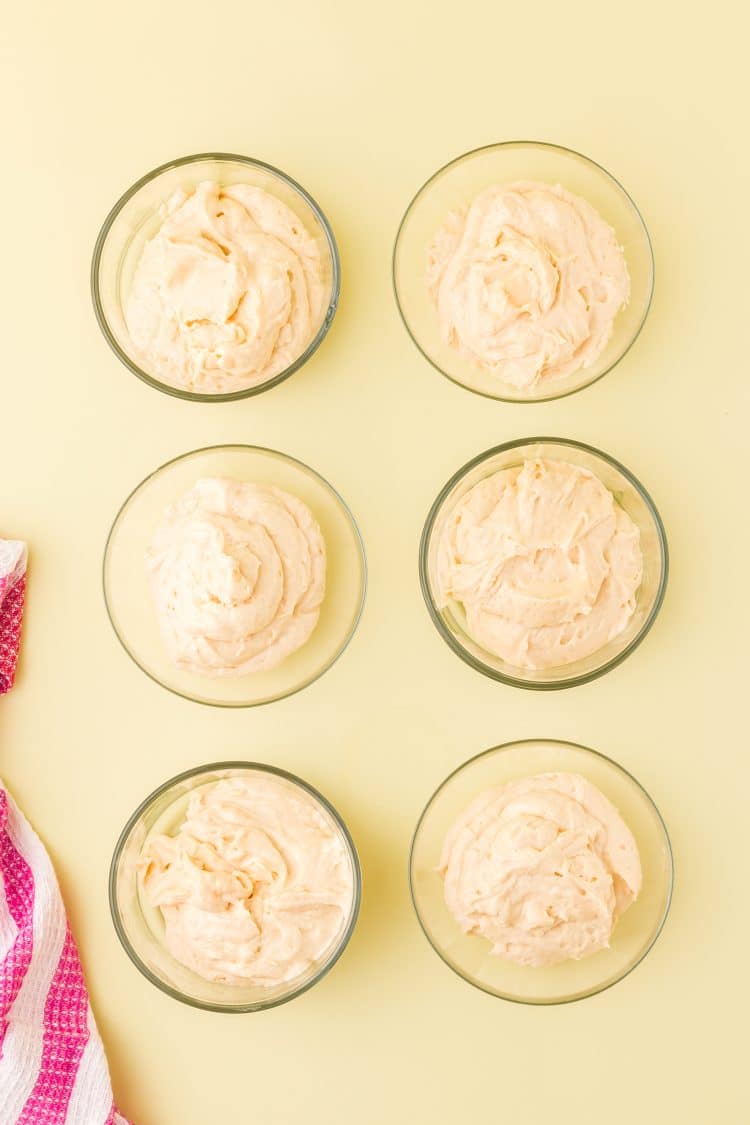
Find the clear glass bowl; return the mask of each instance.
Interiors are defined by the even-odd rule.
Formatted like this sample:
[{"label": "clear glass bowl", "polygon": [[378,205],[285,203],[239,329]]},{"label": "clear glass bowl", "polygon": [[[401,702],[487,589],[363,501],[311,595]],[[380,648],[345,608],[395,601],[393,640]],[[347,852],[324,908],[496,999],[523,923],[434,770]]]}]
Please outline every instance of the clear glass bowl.
[{"label": "clear glass bowl", "polygon": [[[195,1007],[223,1012],[251,1012],[277,1006],[305,992],[326,975],[340,957],[355,927],[361,899],[361,872],[355,845],[340,815],[318,791],[295,775],[269,765],[240,762],[221,762],[189,770],[167,781],[146,798],[130,817],[117,842],[110,869],[109,886],[110,907],[116,932],[131,961],[150,982],[172,997]],[[317,801],[323,814],[341,838],[351,862],[353,893],[349,915],[340,933],[326,954],[304,974],[276,988],[219,984],[205,980],[174,959],[164,947],[161,912],[142,900],[136,866],[148,836],[153,832],[174,832],[182,821],[189,796],[197,788],[227,778],[253,773],[271,774],[283,784],[303,790]]]},{"label": "clear glass bowl", "polygon": [[[419,563],[421,588],[429,613],[439,632],[451,649],[473,668],[494,679],[513,686],[541,690],[561,689],[588,682],[615,667],[633,651],[651,628],[664,598],[668,574],[668,551],[665,531],[659,514],[649,494],[630,471],[604,452],[574,440],[545,437],[513,440],[481,453],[456,472],[441,490],[428,515],[421,537]],[[511,665],[479,646],[467,632],[464,608],[454,601],[440,609],[437,578],[437,553],[443,526],[458,501],[479,481],[498,471],[510,468],[537,457],[568,462],[593,472],[613,494],[616,501],[638,526],[643,557],[643,577],[636,596],[636,608],[624,631],[605,646],[580,661],[543,670],[527,670]]]},{"label": "clear glass bowl", "polygon": [[[595,382],[614,367],[634,343],[646,319],[652,297],[654,281],[654,259],[648,231],[634,202],[614,177],[589,158],[561,146],[541,142],[517,141],[489,145],[461,155],[436,172],[420,189],[407,208],[397,234],[393,258],[393,278],[396,301],[408,333],[425,358],[446,377],[469,390],[491,398],[516,402],[536,402],[561,398]],[[441,339],[437,314],[427,291],[425,276],[427,250],[448,212],[468,204],[478,193],[489,186],[521,179],[558,184],[587,200],[614,229],[623,246],[631,279],[631,301],[617,314],[610,342],[593,365],[557,379],[543,380],[534,388],[520,389],[475,366]]]},{"label": "clear glass bowl", "polygon": [[[501,999],[530,1004],[561,1004],[593,996],[623,979],[642,961],[660,935],[670,906],[674,876],[672,851],[667,829],[655,804],[639,783],[624,768],[598,752],[575,744],[547,739],[534,739],[493,747],[466,762],[445,779],[426,805],[415,830],[410,857],[410,885],[413,905],[425,935],[442,960],[468,983]],[[445,905],[442,879],[437,870],[445,836],[454,822],[476,796],[488,789],[542,772],[572,772],[580,774],[597,787],[615,805],[637,840],[644,882],[638,899],[624,912],[614,928],[610,947],[578,961],[570,960],[546,967],[520,966],[491,954],[489,942],[479,935],[464,933]]]},{"label": "clear glass bowl", "polygon": [[[363,543],[355,519],[340,495],[325,479],[302,462],[277,451],[254,446],[221,445],[186,453],[160,467],[134,489],[116,516],[105,547],[103,569],[104,598],[111,623],[126,652],[149,677],[176,694],[199,703],[228,707],[247,707],[271,702],[302,690],[329,669],[345,649],[355,631],[362,612],[366,590],[366,563]],[[178,668],[169,658],[162,642],[145,566],[146,550],[165,509],[204,476],[224,477],[280,487],[306,502],[321,527],[327,550],[326,592],[316,627],[307,642],[275,668],[236,677],[205,677]]]},{"label": "clear glass bowl", "polygon": [[[281,171],[261,161],[238,155],[222,153],[204,153],[180,158],[161,165],[138,180],[116,203],[105,220],[95,245],[91,269],[91,291],[96,318],[105,338],[116,355],[130,371],[151,386],[175,397],[202,402],[233,401],[258,394],[285,380],[313,355],[328,332],[337,308],[340,288],[340,267],[338,251],[330,224],[317,203],[298,183]],[[124,311],[133,277],[145,244],[156,232],[161,224],[159,209],[178,188],[192,189],[207,178],[225,185],[248,184],[265,189],[292,209],[320,247],[324,283],[329,286],[329,297],[312,340],[301,355],[283,371],[257,385],[219,394],[193,392],[164,382],[142,367],[127,330]]]}]

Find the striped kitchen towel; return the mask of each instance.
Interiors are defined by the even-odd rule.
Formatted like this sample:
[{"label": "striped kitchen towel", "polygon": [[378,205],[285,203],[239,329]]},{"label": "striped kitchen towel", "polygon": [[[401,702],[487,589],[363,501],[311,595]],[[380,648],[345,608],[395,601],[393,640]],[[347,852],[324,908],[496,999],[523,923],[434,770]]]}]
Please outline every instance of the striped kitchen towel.
[{"label": "striped kitchen towel", "polygon": [[20,642],[21,622],[25,595],[27,552],[24,542],[0,538],[0,696],[11,689],[14,682]]},{"label": "striped kitchen towel", "polygon": [[0,1125],[129,1125],[114,1107],[109,1073],[101,1040],[93,1018],[75,944],[70,931],[56,878],[46,850],[0,781]]}]

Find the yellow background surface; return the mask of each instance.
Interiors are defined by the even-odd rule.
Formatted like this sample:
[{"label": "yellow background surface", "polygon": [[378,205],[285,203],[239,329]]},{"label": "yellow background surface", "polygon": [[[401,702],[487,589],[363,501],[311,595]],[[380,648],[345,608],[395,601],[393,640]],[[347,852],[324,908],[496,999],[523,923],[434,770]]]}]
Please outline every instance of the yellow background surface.
[{"label": "yellow background surface", "polygon": [[[320,0],[315,3],[14,3],[2,19],[3,156],[1,202],[0,534],[27,538],[32,554],[20,682],[0,704],[0,772],[52,853],[80,948],[119,1103],[138,1125],[447,1123],[473,1120],[623,1125],[628,1121],[732,1125],[746,1120],[747,882],[747,509],[748,159],[745,37],[730,20],[736,6],[719,1],[694,18],[685,4],[441,4]],[[457,764],[487,746],[530,735],[568,738],[598,748],[631,769],[659,803],[673,837],[678,877],[671,916],[656,948],[631,978],[597,998],[548,1011],[505,1004],[467,986],[438,961],[420,932],[407,896],[407,848],[417,816],[435,786]],[[121,499],[153,468],[182,451],[223,440],[273,445],[310,463],[341,489],[359,519],[369,556],[370,590],[362,625],[344,658],[320,681],[294,698],[253,711],[221,712],[171,697],[131,664],[109,628],[99,587],[102,546]],[[641,339],[615,370],[595,386],[557,403],[512,406],[486,401],[446,382],[418,355],[399,321],[391,293],[390,264],[394,233],[410,196],[439,165],[476,145],[514,137],[555,141],[589,154],[620,178],[640,206],[653,238],[657,264],[656,297]],[[331,975],[304,997],[267,1013],[234,1018],[192,1010],[157,992],[130,964],[114,937],[105,884],[113,844],[128,814],[152,788],[178,771],[213,759],[265,759],[304,775],[340,808],[359,846],[364,872],[364,909],[351,945]],[[605,678],[572,691],[538,694],[505,688],[473,672],[450,652],[429,621],[417,584],[417,543],[426,510],[446,478],[471,455],[503,440],[540,433],[578,438],[612,452],[650,488],[667,526],[673,569],[662,614],[639,651]],[[111,355],[94,321],[87,278],[93,242],[110,205],[138,176],[171,157],[212,148],[257,156],[290,172],[318,199],[335,229],[343,261],[343,297],[330,335],[305,369],[268,394],[237,403],[200,405],[174,400],[139,383]]]}]

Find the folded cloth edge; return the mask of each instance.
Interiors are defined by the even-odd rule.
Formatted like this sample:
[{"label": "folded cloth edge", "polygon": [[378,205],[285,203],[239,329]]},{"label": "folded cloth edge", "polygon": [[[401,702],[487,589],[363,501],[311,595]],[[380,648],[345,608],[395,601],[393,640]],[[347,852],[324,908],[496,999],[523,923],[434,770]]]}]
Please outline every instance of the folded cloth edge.
[{"label": "folded cloth edge", "polygon": [[0,581],[5,578],[9,579],[4,590],[0,589],[0,604],[17,582],[26,572],[28,561],[28,548],[24,541],[4,539],[0,538]]},{"label": "folded cloth edge", "polygon": [[130,1125],[114,1106],[110,1079],[102,1042],[92,1013],[76,947],[69,927],[56,876],[47,852],[0,778],[0,1121],[5,1125]]},{"label": "folded cloth edge", "polygon": [[0,696],[6,694],[14,685],[20,649],[22,622],[26,591],[26,576],[28,553],[26,543],[19,540],[0,539]]}]

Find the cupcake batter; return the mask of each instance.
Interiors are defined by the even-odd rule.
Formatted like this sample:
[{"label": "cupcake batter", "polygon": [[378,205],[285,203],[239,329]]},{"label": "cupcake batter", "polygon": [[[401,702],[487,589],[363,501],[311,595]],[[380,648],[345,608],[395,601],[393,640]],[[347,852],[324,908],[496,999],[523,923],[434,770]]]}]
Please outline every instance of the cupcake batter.
[{"label": "cupcake batter", "polygon": [[175,835],[156,835],[147,841],[139,867],[140,881],[149,903],[162,911],[166,947],[174,958],[205,979],[230,984],[276,986],[298,977],[325,955],[343,929],[351,909],[353,893],[352,865],[344,842],[313,796],[274,777],[257,774],[225,779],[192,792],[184,821]]},{"label": "cupcake batter", "polygon": [[145,247],[136,270],[126,309],[126,323],[140,363],[148,373],[168,384],[199,393],[227,393],[260,384],[281,372],[303,353],[321,325],[325,300],[319,248],[292,209],[263,189],[244,184],[224,186],[206,180],[189,193],[178,189],[164,206],[162,226]]},{"label": "cupcake batter", "polygon": [[642,876],[636,841],[614,806],[597,788],[576,773],[547,773],[502,785],[479,795],[452,826],[444,842],[439,869],[444,879],[445,904],[465,932],[479,934],[492,943],[492,953],[523,966],[547,966],[570,958],[579,959],[608,947],[615,922],[640,893]]},{"label": "cupcake batter", "polygon": [[538,459],[492,474],[471,488],[457,503],[442,525],[438,546],[437,568],[440,609],[453,600],[463,605],[468,633],[482,648],[519,668],[540,670],[571,663],[592,654],[623,632],[634,611],[643,569],[639,529],[595,475],[564,461]]},{"label": "cupcake batter", "polygon": [[449,213],[428,251],[427,287],[438,313],[442,339],[475,365],[520,390],[533,388],[542,381],[559,379],[595,362],[611,338],[615,316],[630,296],[630,282],[623,250],[613,230],[589,203],[560,187],[532,181],[520,181],[484,189],[469,206]]},{"label": "cupcake batter", "polygon": [[307,641],[318,620],[325,589],[326,551],[321,531],[309,508],[298,498],[278,488],[229,479],[203,478],[166,511],[154,534],[146,562],[161,633],[172,661],[185,670],[211,676],[241,675],[273,668]]}]

